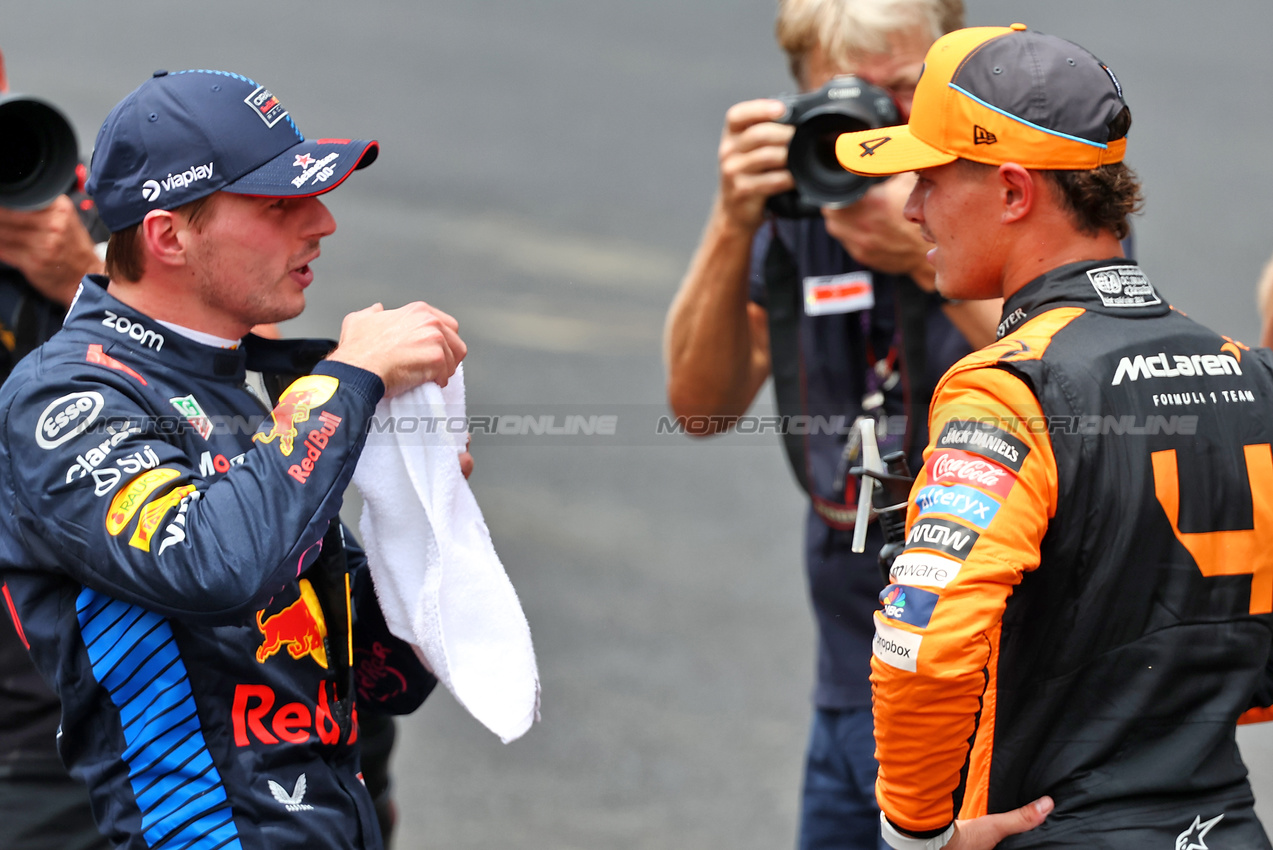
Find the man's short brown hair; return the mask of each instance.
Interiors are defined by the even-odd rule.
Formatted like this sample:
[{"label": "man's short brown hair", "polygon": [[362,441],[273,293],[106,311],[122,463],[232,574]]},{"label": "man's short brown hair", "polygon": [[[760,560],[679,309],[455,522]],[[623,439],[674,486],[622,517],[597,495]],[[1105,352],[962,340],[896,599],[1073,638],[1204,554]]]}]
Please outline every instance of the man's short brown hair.
[{"label": "man's short brown hair", "polygon": [[1141,185],[1135,172],[1123,162],[1105,164],[1093,170],[1071,171],[1043,171],[1056,189],[1056,195],[1079,230],[1088,235],[1095,235],[1101,231],[1110,231],[1120,240],[1125,239],[1130,232],[1129,216],[1141,211],[1143,204]]},{"label": "man's short brown hair", "polygon": [[[142,247],[142,222],[111,234],[107,246],[105,262],[105,271],[110,280],[126,282],[138,282],[144,273],[144,253]],[[172,212],[182,213],[190,224],[197,230],[209,213],[209,202],[216,192],[172,209]]]}]

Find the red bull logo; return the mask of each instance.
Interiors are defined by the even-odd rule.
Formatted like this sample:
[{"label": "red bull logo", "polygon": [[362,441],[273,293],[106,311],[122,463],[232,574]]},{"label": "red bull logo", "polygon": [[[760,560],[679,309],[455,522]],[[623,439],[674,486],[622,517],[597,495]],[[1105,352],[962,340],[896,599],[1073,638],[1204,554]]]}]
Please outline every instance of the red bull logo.
[{"label": "red bull logo", "polygon": [[324,669],[328,668],[325,646],[327,632],[325,620],[315,592],[307,579],[300,579],[300,597],[281,611],[263,620],[264,611],[258,611],[256,617],[258,628],[265,638],[256,653],[256,660],[261,664],[285,647],[292,658],[298,660],[308,655]]},{"label": "red bull logo", "polygon": [[311,430],[307,435],[303,445],[306,450],[306,457],[298,464],[292,464],[288,469],[288,475],[301,484],[307,483],[308,478],[329,442],[330,437],[334,435],[341,422],[341,418],[324,410],[319,416],[320,427]]},{"label": "red bull logo", "polygon": [[[341,731],[331,712],[326,683],[320,683],[316,703],[311,706],[301,702],[284,703],[275,710],[277,698],[276,692],[266,684],[236,684],[231,711],[231,720],[235,745],[242,748],[254,743],[276,746],[280,741],[292,744],[307,744],[316,736],[321,744],[330,746],[340,743]],[[355,707],[346,744],[356,743],[358,735],[358,715]]]},{"label": "red bull logo", "polygon": [[291,457],[298,432],[295,423],[309,421],[311,409],[330,401],[340,383],[337,378],[325,375],[311,375],[300,378],[289,386],[272,412],[272,422],[269,431],[259,432],[253,436],[254,442],[269,443],[277,439],[280,452],[286,457]]}]

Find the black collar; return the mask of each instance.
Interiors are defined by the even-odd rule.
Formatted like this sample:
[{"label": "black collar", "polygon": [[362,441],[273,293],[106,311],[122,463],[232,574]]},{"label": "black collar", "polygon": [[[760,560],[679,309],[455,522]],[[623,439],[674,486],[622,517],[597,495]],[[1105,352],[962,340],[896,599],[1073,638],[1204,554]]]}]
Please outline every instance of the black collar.
[{"label": "black collar", "polygon": [[1103,260],[1088,260],[1060,266],[1030,281],[1005,301],[997,336],[1001,339],[1032,317],[1051,309],[1063,306],[1078,306],[1090,311],[1128,318],[1138,318],[1165,315],[1171,307],[1162,299],[1139,266],[1123,257]]}]

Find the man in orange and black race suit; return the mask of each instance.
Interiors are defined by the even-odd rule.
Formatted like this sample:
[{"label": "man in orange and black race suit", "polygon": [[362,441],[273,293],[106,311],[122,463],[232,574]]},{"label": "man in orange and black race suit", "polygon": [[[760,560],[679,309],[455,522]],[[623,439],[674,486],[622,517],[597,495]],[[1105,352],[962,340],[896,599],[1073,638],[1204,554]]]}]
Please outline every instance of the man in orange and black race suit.
[{"label": "man in orange and black race suit", "polygon": [[1119,82],[1109,68],[1076,44],[1014,26],[957,30],[930,48],[908,125],[840,136],[839,162],[862,174],[919,173],[905,212],[932,243],[938,290],[949,299],[1006,298],[998,342],[963,359],[944,376],[934,396],[926,461],[910,495],[907,538],[877,612],[872,676],[879,773],[877,789],[885,838],[893,848],[1105,848],[1121,850],[1269,848],[1235,741],[1236,722],[1273,718],[1273,365],[1267,350],[1253,351],[1184,317],[1118,248],[1140,200],[1136,176],[1122,163],[1131,119]]},{"label": "man in orange and black race suit", "polygon": [[[304,137],[278,96],[242,75],[213,71],[159,72],[115,107],[97,137],[88,189],[110,234],[105,275],[86,275],[60,333],[20,362],[0,392],[0,568],[4,599],[37,668],[62,701],[60,753],[72,776],[86,783],[99,828],[115,845],[128,848],[381,848],[376,814],[359,770],[358,710],[373,705],[391,714],[414,710],[436,683],[409,646],[388,634],[360,551],[344,542],[338,512],[378,400],[430,380],[445,383],[466,353],[453,318],[420,302],[392,311],[376,306],[346,316],[339,344],[261,339],[248,330],[300,314],[322,241],[336,225],[319,198],[376,157],[376,142]],[[287,387],[269,381],[273,410],[247,382],[247,372],[302,375]]]}]

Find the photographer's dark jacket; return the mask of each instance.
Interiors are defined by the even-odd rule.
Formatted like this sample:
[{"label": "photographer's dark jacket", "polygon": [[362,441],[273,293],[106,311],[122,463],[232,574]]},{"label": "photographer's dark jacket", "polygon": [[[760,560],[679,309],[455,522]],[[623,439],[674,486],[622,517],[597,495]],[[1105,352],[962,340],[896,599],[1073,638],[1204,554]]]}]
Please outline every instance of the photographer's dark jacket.
[{"label": "photographer's dark jacket", "polygon": [[[873,629],[871,618],[882,583],[874,554],[880,546],[874,526],[867,555],[851,553],[851,521],[843,522],[856,504],[856,491],[843,456],[849,428],[863,412],[863,402],[877,389],[882,392],[882,406],[870,414],[889,416],[895,448],[906,447],[917,465],[925,439],[929,395],[943,372],[971,349],[941,311],[939,297],[921,292],[908,277],[878,273],[854,261],[818,218],[774,218],[760,229],[752,249],[751,299],[766,308],[772,324],[784,320],[790,332],[770,330],[771,362],[780,414],[822,418],[819,427],[790,429],[785,441],[793,470],[812,500],[806,523],[806,563],[813,607],[820,631],[815,705],[830,709],[866,708],[870,705],[868,670]],[[831,278],[869,289],[875,302],[872,308],[813,315],[806,309],[806,280]],[[884,371],[895,375],[885,390],[878,375]]]},{"label": "photographer's dark jacket", "polygon": [[1136,266],[1121,258],[1063,266],[1027,284],[1006,301],[1001,340],[965,358],[944,377],[934,397],[926,464],[912,491],[906,549],[893,564],[892,583],[881,595],[872,665],[881,808],[896,827],[923,837],[942,833],[953,820],[1012,810],[1047,793],[1057,806],[1041,827],[1002,841],[1000,848],[1075,847],[1127,850],[1194,847],[1268,848],[1233,735],[1239,716],[1268,719],[1273,692],[1273,356],[1218,335],[1170,308]]},{"label": "photographer's dark jacket", "polygon": [[[58,724],[61,713],[59,703],[32,665],[26,650],[14,629],[0,622],[0,780],[69,781],[55,746]],[[65,310],[62,305],[46,298],[30,285],[20,270],[0,262],[0,379],[6,379],[18,361],[48,339],[61,328]],[[84,192],[83,180],[87,170],[81,165],[77,172],[75,185],[68,187],[68,196],[75,206],[80,220],[95,243],[105,242],[109,234],[93,203]]]},{"label": "photographer's dark jacket", "polygon": [[387,634],[360,552],[345,550],[337,514],[383,386],[376,375],[327,360],[286,388],[272,412],[245,385],[246,370],[302,373],[313,347],[255,339],[231,351],[195,343],[107,296],[104,278],[89,277],[60,334],[20,363],[0,392],[0,566],[6,597],[37,667],[63,700],[60,752],[74,775],[87,783],[102,832],[124,847],[379,848],[373,805],[359,777],[354,693],[384,710],[402,712],[416,708],[434,683],[408,647]]}]

